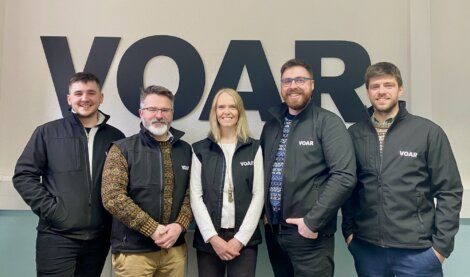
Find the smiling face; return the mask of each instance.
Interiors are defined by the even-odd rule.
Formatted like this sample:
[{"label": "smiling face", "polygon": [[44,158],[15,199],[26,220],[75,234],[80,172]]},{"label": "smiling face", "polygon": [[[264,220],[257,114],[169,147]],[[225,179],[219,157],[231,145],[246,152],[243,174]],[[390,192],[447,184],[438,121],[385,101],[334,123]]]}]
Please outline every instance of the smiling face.
[{"label": "smiling face", "polygon": [[238,122],[239,116],[239,112],[236,106],[235,100],[232,96],[227,93],[222,93],[217,97],[216,111],[217,121],[221,129],[222,128],[236,128]]},{"label": "smiling face", "polygon": [[[292,82],[287,86],[281,85],[281,94],[284,101],[289,108],[289,113],[293,115],[300,113],[310,100],[313,92],[314,86],[313,80],[306,80],[304,84],[300,85],[296,84],[296,82]],[[309,73],[304,67],[300,66],[294,66],[286,69],[282,74],[281,79],[288,79],[286,78],[294,79],[299,77],[308,78],[312,78]]]},{"label": "smiling face", "polygon": [[369,80],[368,88],[367,90],[369,99],[374,109],[374,112],[380,114],[382,118],[387,118],[394,117],[398,112],[398,98],[402,95],[403,91],[403,86],[399,86],[397,80],[393,76],[389,75],[380,76],[374,77]]},{"label": "smiling face", "polygon": [[172,101],[167,97],[163,95],[153,94],[148,94],[145,98],[142,103],[142,107],[139,111],[140,116],[143,126],[152,133],[157,140],[164,140],[167,138],[169,129],[173,118],[173,108]]},{"label": "smiling face", "polygon": [[98,108],[103,101],[103,95],[101,92],[97,83],[93,81],[83,82],[80,81],[72,83],[69,87],[69,93],[67,96],[67,103],[71,106],[72,110],[78,117],[82,122],[91,119],[97,119]]}]

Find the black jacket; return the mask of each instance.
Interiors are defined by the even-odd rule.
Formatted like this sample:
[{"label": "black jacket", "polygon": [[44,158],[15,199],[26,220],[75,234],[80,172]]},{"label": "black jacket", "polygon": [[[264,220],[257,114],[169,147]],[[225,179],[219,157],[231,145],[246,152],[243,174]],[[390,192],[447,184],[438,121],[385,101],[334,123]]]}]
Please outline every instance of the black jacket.
[{"label": "black jacket", "polygon": [[[286,219],[302,217],[306,225],[313,231],[325,234],[333,234],[336,230],[336,218],[338,209],[349,196],[355,185],[355,174],[356,170],[354,152],[352,143],[344,124],[338,116],[310,102],[293,120],[286,147],[286,154],[283,172],[282,196],[281,201],[283,226]],[[272,168],[282,134],[284,118],[288,111],[288,106],[284,103],[269,110],[275,118],[266,122],[261,135],[261,143],[263,150],[265,173],[265,209],[269,223],[271,212],[269,190]]]},{"label": "black jacket", "polygon": [[[128,165],[128,176],[129,182],[127,188],[129,197],[144,211],[152,218],[158,222],[162,222],[163,204],[163,187],[164,183],[163,164],[163,159],[159,144],[149,133],[141,124],[141,131],[137,134],[114,143],[121,151],[125,157]],[[173,136],[171,154],[174,177],[173,197],[169,223],[174,222],[179,214],[189,183],[192,152],[191,145],[180,139],[185,133],[170,127],[170,131]],[[128,227],[114,217],[113,221],[111,238],[112,252],[147,252],[161,250],[151,238],[147,237],[139,232]],[[184,243],[184,236],[185,232],[182,232],[174,245],[177,246]]]},{"label": "black jacket", "polygon": [[[453,241],[459,225],[459,215],[462,198],[462,186],[457,166],[448,140],[442,129],[431,121],[408,113],[404,102],[400,102],[399,111],[385,138],[382,158],[380,158],[378,137],[370,119],[357,123],[349,128],[356,152],[358,184],[351,198],[343,208],[343,235],[347,238],[351,233],[356,237],[377,245],[390,247],[422,249],[432,247],[447,258],[453,249]],[[371,107],[368,114],[374,113]],[[436,198],[437,205],[433,204]]]},{"label": "black jacket", "polygon": [[[201,163],[201,179],[203,191],[203,199],[216,230],[220,234],[221,227],[223,191],[226,165],[225,158],[222,150],[218,144],[209,137],[193,144],[194,153]],[[232,165],[233,186],[235,206],[235,234],[242,224],[253,197],[253,177],[254,171],[253,162],[259,147],[259,142],[250,138],[247,142],[238,142],[233,156]],[[194,247],[205,252],[215,253],[211,245],[205,242],[197,226],[194,241]],[[261,241],[261,234],[258,226],[246,246],[258,245]]]},{"label": "black jacket", "polygon": [[106,123],[110,116],[105,115],[105,120],[99,127],[94,138],[93,146],[92,177],[90,175],[87,134],[77,116],[73,114],[65,118],[53,121],[37,127],[17,162],[13,179],[14,186],[24,200],[39,217],[38,230],[48,232],[60,234],[71,238],[82,239],[94,239],[105,232],[109,232],[111,217],[103,208],[101,197],[101,174],[107,151],[111,143],[124,137],[123,133]]}]

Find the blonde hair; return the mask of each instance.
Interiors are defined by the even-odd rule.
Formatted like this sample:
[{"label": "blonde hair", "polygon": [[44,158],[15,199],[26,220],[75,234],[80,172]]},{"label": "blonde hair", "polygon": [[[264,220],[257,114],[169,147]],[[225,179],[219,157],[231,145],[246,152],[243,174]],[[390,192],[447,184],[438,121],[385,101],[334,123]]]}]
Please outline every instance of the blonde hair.
[{"label": "blonde hair", "polygon": [[221,88],[216,94],[213,100],[212,104],[209,118],[210,126],[210,130],[209,135],[218,143],[221,139],[221,132],[220,130],[216,112],[217,105],[217,101],[219,97],[223,92],[233,97],[236,107],[238,111],[238,119],[236,129],[237,139],[240,141],[245,142],[249,139],[249,134],[248,123],[242,98],[240,96],[236,90],[229,88]]}]

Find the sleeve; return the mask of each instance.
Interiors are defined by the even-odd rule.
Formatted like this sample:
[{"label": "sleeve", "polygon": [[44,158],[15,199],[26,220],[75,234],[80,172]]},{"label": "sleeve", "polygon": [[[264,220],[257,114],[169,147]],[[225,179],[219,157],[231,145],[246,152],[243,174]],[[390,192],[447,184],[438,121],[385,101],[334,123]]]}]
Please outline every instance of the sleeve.
[{"label": "sleeve", "polygon": [[43,135],[43,131],[42,127],[38,127],[33,133],[24,150],[17,162],[13,178],[13,183],[15,188],[23,199],[31,208],[34,213],[44,220],[49,220],[53,219],[57,201],[55,198],[47,189],[43,184],[41,179],[47,167],[47,151],[45,141]]},{"label": "sleeve", "polygon": [[158,223],[144,211],[129,197],[127,191],[128,181],[128,165],[126,160],[120,149],[114,144],[110,149],[107,156],[103,170],[102,177],[102,199],[104,207],[116,218],[128,227],[137,231],[149,237],[157,230]]},{"label": "sleeve", "polygon": [[463,188],[456,162],[449,142],[447,137],[442,129],[438,126],[438,130],[430,135],[428,143],[428,157],[427,155],[428,170],[432,185],[433,196],[436,200],[435,220],[435,232],[432,237],[433,248],[445,257],[449,257],[454,247],[454,239],[459,227],[459,214],[461,209],[462,203]]},{"label": "sleeve", "polygon": [[339,117],[335,115],[326,118],[321,124],[321,140],[323,151],[325,161],[329,169],[329,177],[323,185],[317,204],[304,216],[304,222],[312,231],[317,232],[323,228],[332,218],[336,217],[338,211],[344,202],[348,199],[356,185],[356,163],[354,149],[350,136],[343,123]]},{"label": "sleeve", "polygon": [[191,208],[190,203],[190,189],[189,184],[188,184],[180,211],[177,218],[175,222],[179,224],[186,230],[191,222],[193,217]]},{"label": "sleeve", "polygon": [[190,182],[190,200],[191,206],[195,220],[203,238],[206,243],[214,236],[218,235],[213,224],[206,206],[205,205],[202,198],[203,194],[201,178],[201,163],[194,153],[192,159],[192,164]]},{"label": "sleeve", "polygon": [[342,232],[345,239],[346,240],[349,236],[353,234],[354,220],[355,215],[354,211],[356,210],[357,206],[357,200],[358,186],[356,182],[356,185],[351,195],[345,202],[342,206],[341,208],[342,220]]},{"label": "sleeve", "polygon": [[254,172],[252,193],[253,195],[249,206],[246,214],[240,227],[238,232],[233,236],[245,246],[248,243],[257,227],[258,226],[261,214],[264,204],[264,189],[263,160],[261,148],[258,148],[254,161]]}]

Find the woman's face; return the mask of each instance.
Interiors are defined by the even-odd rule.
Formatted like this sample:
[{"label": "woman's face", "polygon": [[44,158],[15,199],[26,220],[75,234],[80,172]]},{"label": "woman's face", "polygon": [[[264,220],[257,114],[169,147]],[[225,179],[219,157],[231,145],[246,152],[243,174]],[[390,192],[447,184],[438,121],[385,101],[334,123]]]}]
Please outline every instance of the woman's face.
[{"label": "woman's face", "polygon": [[216,112],[217,120],[221,128],[236,127],[238,121],[239,115],[238,109],[236,107],[234,98],[230,95],[226,93],[223,93],[218,96],[216,107]]}]

